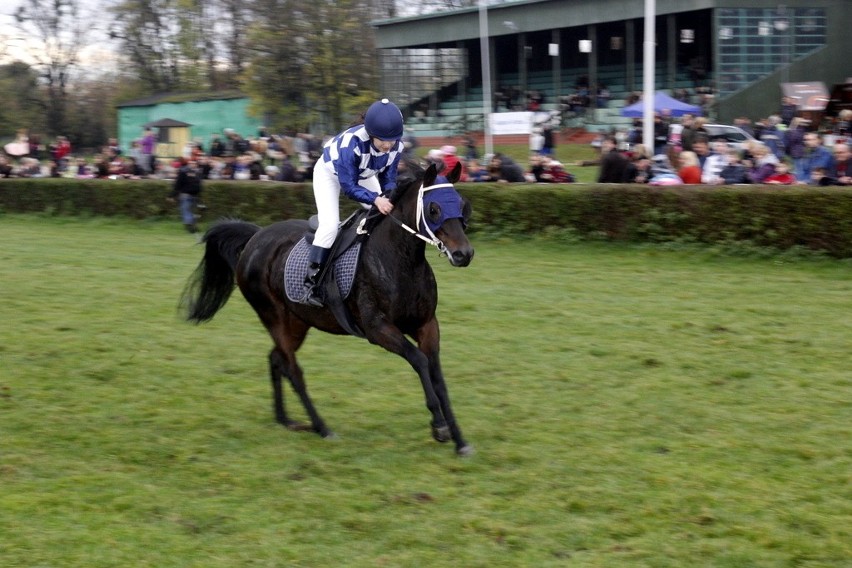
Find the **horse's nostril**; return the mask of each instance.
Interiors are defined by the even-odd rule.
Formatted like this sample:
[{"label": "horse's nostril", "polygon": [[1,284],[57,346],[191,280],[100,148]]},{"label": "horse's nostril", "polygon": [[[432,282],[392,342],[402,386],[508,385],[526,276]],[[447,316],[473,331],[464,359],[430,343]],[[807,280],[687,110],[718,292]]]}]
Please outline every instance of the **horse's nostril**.
[{"label": "horse's nostril", "polygon": [[473,256],[473,250],[468,250],[466,251],[454,251],[452,254],[453,264],[456,266],[467,266],[470,262]]}]

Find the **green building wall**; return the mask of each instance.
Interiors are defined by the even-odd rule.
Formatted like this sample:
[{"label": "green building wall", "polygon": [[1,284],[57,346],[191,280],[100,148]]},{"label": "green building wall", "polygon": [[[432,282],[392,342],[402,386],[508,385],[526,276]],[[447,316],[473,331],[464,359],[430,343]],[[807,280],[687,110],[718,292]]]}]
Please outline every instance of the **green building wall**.
[{"label": "green building wall", "polygon": [[192,124],[189,128],[191,139],[197,139],[201,141],[205,150],[209,149],[210,140],[213,134],[221,134],[224,129],[230,128],[244,137],[255,137],[262,122],[248,114],[249,99],[245,97],[213,100],[165,103],[135,106],[123,106],[118,108],[118,136],[120,147],[128,149],[132,141],[140,138],[145,124],[161,119],[168,118]]}]

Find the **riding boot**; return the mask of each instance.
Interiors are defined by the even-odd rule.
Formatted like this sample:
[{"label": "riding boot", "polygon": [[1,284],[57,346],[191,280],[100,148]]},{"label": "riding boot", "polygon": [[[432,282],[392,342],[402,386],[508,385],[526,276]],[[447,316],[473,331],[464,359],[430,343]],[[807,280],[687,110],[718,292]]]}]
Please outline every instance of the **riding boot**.
[{"label": "riding boot", "polygon": [[330,250],[313,244],[309,253],[309,263],[308,270],[305,276],[304,283],[308,288],[305,301],[309,304],[318,307],[323,305],[320,283],[320,276],[329,256]]}]

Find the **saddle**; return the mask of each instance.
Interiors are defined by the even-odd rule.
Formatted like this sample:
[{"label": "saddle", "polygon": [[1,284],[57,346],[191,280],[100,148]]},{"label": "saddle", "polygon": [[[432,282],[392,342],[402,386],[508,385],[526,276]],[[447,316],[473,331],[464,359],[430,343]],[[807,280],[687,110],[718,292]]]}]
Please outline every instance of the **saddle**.
[{"label": "saddle", "polygon": [[[365,337],[355,322],[352,315],[343,303],[350,293],[357,269],[361,245],[375,223],[377,214],[365,209],[359,209],[340,224],[337,236],[330,250],[328,262],[318,276],[318,280],[326,305],[343,328],[349,333],[358,337]],[[289,300],[297,303],[306,304],[307,288],[304,281],[309,265],[308,256],[317,226],[317,219],[314,215],[309,221],[310,230],[291,250],[285,264],[285,291]]]}]

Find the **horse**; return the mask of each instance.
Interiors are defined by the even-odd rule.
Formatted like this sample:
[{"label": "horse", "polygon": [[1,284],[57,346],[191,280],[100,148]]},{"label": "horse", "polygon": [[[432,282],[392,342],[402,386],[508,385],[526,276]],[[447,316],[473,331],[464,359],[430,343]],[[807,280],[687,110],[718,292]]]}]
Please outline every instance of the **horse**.
[{"label": "horse", "polygon": [[[434,244],[455,268],[469,266],[475,252],[464,231],[471,214],[470,203],[459,195],[453,185],[460,177],[459,165],[444,178],[438,178],[435,164],[426,169],[408,161],[390,198],[395,207],[388,216],[378,214],[368,236],[363,240],[351,291],[343,301],[353,320],[368,341],[404,358],[418,375],[431,417],[431,435],[438,442],[454,441],[457,455],[469,455],[474,451],[464,438],[454,416],[439,357],[440,337],[437,313],[437,282],[425,254],[426,244]],[[275,421],[290,430],[312,430],[326,439],[334,435],[317,411],[307,391],[304,375],[295,355],[311,328],[338,335],[350,334],[327,306],[318,307],[290,300],[284,288],[284,267],[290,252],[309,231],[309,221],[293,219],[278,222],[263,228],[241,220],[227,219],[212,225],[203,236],[205,251],[201,261],[185,287],[180,304],[188,321],[198,324],[208,321],[224,306],[236,284],[272,338],[273,346],[268,357]],[[289,418],[285,408],[281,377],[286,377],[310,418],[309,427]],[[442,188],[444,198],[436,200],[423,199],[431,188]]]}]

